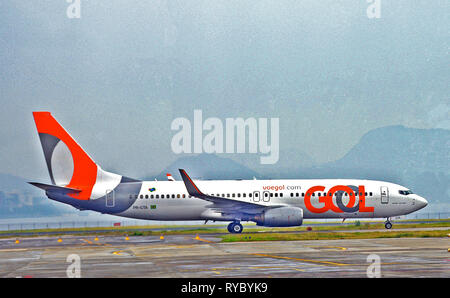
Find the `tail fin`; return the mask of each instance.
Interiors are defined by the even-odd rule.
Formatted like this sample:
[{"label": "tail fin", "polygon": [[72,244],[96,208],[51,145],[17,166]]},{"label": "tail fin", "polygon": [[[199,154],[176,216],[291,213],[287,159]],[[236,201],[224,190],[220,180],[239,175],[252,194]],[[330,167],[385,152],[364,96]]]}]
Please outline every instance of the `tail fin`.
[{"label": "tail fin", "polygon": [[[33,112],[35,122],[40,139],[51,180],[54,185],[81,190],[81,192],[76,194],[70,194],[75,198],[83,200],[87,200],[91,198],[91,194],[95,197],[101,195],[105,195],[103,187],[99,188],[94,189],[96,182],[107,182],[109,188],[120,183],[121,176],[103,171],[80,146],[53,117],[50,112]],[[100,191],[96,194],[96,189]]]}]

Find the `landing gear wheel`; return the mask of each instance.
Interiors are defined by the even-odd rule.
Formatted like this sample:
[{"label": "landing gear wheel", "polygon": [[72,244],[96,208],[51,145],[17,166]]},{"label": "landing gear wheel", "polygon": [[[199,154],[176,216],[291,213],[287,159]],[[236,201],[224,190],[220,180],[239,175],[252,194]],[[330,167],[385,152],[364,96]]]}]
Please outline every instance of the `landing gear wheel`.
[{"label": "landing gear wheel", "polygon": [[388,221],[386,222],[385,223],[385,228],[387,229],[391,229],[392,227],[392,223]]},{"label": "landing gear wheel", "polygon": [[230,223],[227,227],[228,232],[233,233],[232,228],[233,223]]},{"label": "landing gear wheel", "polygon": [[232,227],[233,233],[241,233],[243,230],[243,226],[239,223],[235,223]]},{"label": "landing gear wheel", "polygon": [[243,229],[243,227],[240,223],[236,222],[233,222],[228,225],[228,231],[231,233],[241,233]]}]

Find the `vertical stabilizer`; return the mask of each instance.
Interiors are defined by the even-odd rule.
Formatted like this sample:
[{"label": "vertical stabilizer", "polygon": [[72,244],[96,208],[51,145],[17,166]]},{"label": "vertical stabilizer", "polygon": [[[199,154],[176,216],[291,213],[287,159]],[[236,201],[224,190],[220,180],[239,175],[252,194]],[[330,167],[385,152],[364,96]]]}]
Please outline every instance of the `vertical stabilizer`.
[{"label": "vertical stabilizer", "polygon": [[82,148],[69,134],[53,117],[50,112],[33,112],[35,122],[40,139],[51,180],[54,185],[83,190],[79,193],[70,195],[81,200],[86,200],[90,199],[95,185],[94,196],[104,195],[102,181],[105,180],[110,188],[117,185],[120,182],[121,176],[104,171],[100,168]]}]

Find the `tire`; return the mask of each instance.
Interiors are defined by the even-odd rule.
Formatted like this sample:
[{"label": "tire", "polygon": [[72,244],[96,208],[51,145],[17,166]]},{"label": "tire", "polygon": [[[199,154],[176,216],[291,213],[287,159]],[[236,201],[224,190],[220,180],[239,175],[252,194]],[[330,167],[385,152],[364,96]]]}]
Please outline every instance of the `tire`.
[{"label": "tire", "polygon": [[230,223],[227,227],[229,233],[233,233],[232,227],[233,223]]},{"label": "tire", "polygon": [[388,222],[385,223],[385,228],[387,229],[391,229],[392,227],[392,223]]},{"label": "tire", "polygon": [[232,232],[233,233],[234,233],[238,234],[242,232],[243,228],[243,226],[239,223],[233,223],[231,228]]}]

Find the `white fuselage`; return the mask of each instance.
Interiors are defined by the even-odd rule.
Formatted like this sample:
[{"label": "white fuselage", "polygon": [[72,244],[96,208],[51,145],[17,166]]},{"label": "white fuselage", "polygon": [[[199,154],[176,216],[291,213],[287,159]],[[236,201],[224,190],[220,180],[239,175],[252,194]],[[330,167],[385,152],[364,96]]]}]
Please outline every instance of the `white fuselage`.
[{"label": "white fuselage", "polygon": [[[396,184],[380,181],[344,179],[307,179],[303,180],[229,180],[195,181],[196,184],[205,194],[228,198],[232,200],[255,203],[262,206],[287,206],[303,208],[303,218],[382,218],[408,214],[422,208],[427,204],[426,200],[415,194],[401,195],[399,191],[407,188]],[[129,194],[130,198],[137,195],[137,199],[130,208],[116,215],[133,218],[156,220],[235,220],[226,217],[208,207],[212,203],[189,195],[183,181],[144,181],[138,194]],[[328,191],[336,186],[351,186],[356,190],[365,190],[354,197],[353,203],[348,193],[342,192],[341,201],[347,208],[339,209],[336,194],[329,195]],[[319,186],[320,191],[309,191],[310,197],[305,200],[308,189]]]}]

